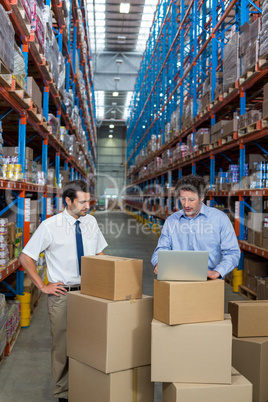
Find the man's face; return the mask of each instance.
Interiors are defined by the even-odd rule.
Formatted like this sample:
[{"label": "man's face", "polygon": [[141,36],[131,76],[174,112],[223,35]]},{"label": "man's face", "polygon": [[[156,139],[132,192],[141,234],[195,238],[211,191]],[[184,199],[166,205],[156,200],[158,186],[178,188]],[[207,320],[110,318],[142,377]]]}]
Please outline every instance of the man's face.
[{"label": "man's face", "polygon": [[90,193],[86,193],[81,191],[77,191],[76,193],[76,197],[72,202],[70,198],[68,197],[67,196],[65,200],[67,204],[67,210],[71,215],[77,219],[82,216],[86,216],[90,208]]},{"label": "man's face", "polygon": [[188,191],[180,190],[180,194],[179,197],[181,204],[186,216],[193,218],[198,214],[201,208],[202,204],[203,198],[201,200],[197,194],[191,191]]}]

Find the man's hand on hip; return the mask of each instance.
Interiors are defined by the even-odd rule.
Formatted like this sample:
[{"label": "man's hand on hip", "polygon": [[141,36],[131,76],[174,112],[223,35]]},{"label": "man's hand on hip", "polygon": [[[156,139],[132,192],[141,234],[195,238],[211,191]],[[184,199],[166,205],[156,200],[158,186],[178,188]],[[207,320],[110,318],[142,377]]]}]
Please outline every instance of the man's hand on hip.
[{"label": "man's hand on hip", "polygon": [[41,288],[42,293],[49,294],[51,294],[59,297],[60,295],[68,293],[67,292],[67,291],[64,287],[64,283],[60,282],[56,283],[49,283]]}]

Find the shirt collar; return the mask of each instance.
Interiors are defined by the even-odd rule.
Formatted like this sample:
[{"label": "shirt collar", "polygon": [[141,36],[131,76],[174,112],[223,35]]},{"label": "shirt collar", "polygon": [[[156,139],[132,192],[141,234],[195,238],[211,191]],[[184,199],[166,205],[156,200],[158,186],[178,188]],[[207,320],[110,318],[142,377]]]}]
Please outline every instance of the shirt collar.
[{"label": "shirt collar", "polygon": [[[71,215],[69,213],[66,208],[65,208],[63,212],[63,215],[64,217],[70,225],[75,225],[75,224],[77,220]],[[83,219],[86,217],[79,217],[78,221],[79,220],[82,224],[83,223]]]},{"label": "shirt collar", "polygon": [[[208,215],[208,208],[202,201],[202,205],[201,208],[199,212],[196,216],[195,218],[199,216],[199,215],[203,215],[207,217]],[[188,218],[185,214],[184,210],[182,208],[181,210],[177,212],[178,216],[179,219],[183,218],[181,217]]]}]

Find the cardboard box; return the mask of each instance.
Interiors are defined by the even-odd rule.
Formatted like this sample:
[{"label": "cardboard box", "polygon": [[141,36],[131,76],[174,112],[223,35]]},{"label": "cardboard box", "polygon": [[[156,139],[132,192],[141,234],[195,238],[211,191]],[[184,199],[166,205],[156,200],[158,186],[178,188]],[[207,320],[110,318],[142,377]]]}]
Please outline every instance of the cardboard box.
[{"label": "cardboard box", "polygon": [[154,402],[154,385],[150,380],[150,366],[146,366],[119,372],[109,374],[105,374],[73,359],[69,359],[69,402],[87,402],[91,401],[98,402]]},{"label": "cardboard box", "polygon": [[27,79],[27,91],[28,93],[31,97],[36,106],[39,108],[39,112],[43,111],[42,110],[42,94],[38,86],[33,78],[28,76]]},{"label": "cardboard box", "polygon": [[268,374],[268,337],[254,338],[239,338],[233,337],[232,358],[232,363],[235,368],[253,384],[253,402],[267,402],[268,398],[268,380],[267,382]]},{"label": "cardboard box", "polygon": [[159,382],[211,383],[231,384],[231,356],[232,334],[231,316],[227,315],[225,321],[217,321],[204,323],[186,324],[170,326],[154,319],[152,323],[152,364],[151,368],[152,372],[151,380]]},{"label": "cardboard box", "polygon": [[233,327],[233,335],[240,337],[259,337],[268,336],[268,301],[261,301],[256,300],[252,301],[230,301],[228,304],[228,312],[231,314]]},{"label": "cardboard box", "polygon": [[238,121],[240,121],[236,118],[232,120],[231,120],[226,124],[223,127],[223,138],[227,137],[227,136],[232,134],[233,133],[238,131]]},{"label": "cardboard box", "polygon": [[224,320],[224,281],[220,280],[200,282],[192,282],[162,281],[154,280],[154,318],[167,324],[171,325],[202,322],[211,321],[220,321]]},{"label": "cardboard box", "polygon": [[264,218],[268,217],[268,214],[266,213],[249,212],[248,215],[247,224],[248,228],[249,228],[255,231],[262,231],[263,227]]},{"label": "cardboard box", "polygon": [[30,203],[30,223],[38,223],[39,221],[39,205],[38,200],[31,200]]},{"label": "cardboard box", "polygon": [[79,290],[78,292],[69,292],[67,296],[67,353],[70,357],[105,373],[109,373],[141,366],[151,364],[151,323],[153,316],[153,298],[145,295],[142,299],[113,302],[105,299],[97,298],[81,294]]},{"label": "cardboard box", "polygon": [[268,238],[264,238],[263,241],[263,243],[262,248],[267,249],[268,249]]},{"label": "cardboard box", "polygon": [[268,276],[268,263],[267,259],[266,259],[249,254],[244,256],[244,272],[250,275],[255,276],[264,277]]},{"label": "cardboard box", "polygon": [[[18,156],[18,147],[3,147],[3,156]],[[33,150],[31,148],[27,147],[26,148],[26,153],[25,155],[26,159],[33,160]]]},{"label": "cardboard box", "polygon": [[257,282],[257,300],[267,300],[268,298],[268,278],[264,278],[266,279],[258,279]]},{"label": "cardboard box", "polygon": [[266,118],[268,115],[268,100],[265,100],[263,103],[263,118]]},{"label": "cardboard box", "polygon": [[252,402],[253,385],[236,370],[232,368],[231,385],[221,384],[198,384],[176,383],[163,383],[163,402],[191,402],[195,401],[202,402],[214,401],[221,402]]},{"label": "cardboard box", "polygon": [[245,286],[250,290],[256,293],[257,291],[257,283],[258,277],[257,277],[247,274],[245,271],[243,277],[243,282],[244,286]]},{"label": "cardboard box", "polygon": [[82,257],[81,272],[81,293],[111,300],[117,300],[136,299],[142,297],[142,287],[143,261],[141,260],[130,258],[115,257],[106,255],[98,255],[96,256],[88,256]]},{"label": "cardboard box", "polygon": [[8,246],[9,254],[9,258],[11,261],[14,257],[14,244],[9,243]]},{"label": "cardboard box", "polygon": [[13,222],[9,222],[7,226],[7,242],[11,244],[11,243],[14,244],[15,242],[15,223]]},{"label": "cardboard box", "polygon": [[263,227],[263,238],[268,238],[268,227]]},{"label": "cardboard box", "polygon": [[247,238],[248,243],[253,244],[255,243],[255,231],[251,230],[253,229],[248,228],[248,240]]},{"label": "cardboard box", "polygon": [[263,244],[263,233],[260,231],[261,232],[257,231],[255,233],[255,245],[261,248],[262,248]]}]

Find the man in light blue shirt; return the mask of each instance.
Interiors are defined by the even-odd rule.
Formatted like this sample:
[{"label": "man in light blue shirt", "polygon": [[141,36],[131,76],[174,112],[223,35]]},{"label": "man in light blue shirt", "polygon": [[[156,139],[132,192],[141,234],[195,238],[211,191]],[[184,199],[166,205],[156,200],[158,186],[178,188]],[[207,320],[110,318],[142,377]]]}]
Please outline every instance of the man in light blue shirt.
[{"label": "man in light blue shirt", "polygon": [[178,192],[180,201],[182,206],[182,210],[176,212],[167,218],[163,227],[158,243],[151,260],[156,275],[157,273],[158,250],[209,250],[208,273],[207,275],[209,279],[225,278],[223,277],[230,272],[238,265],[240,257],[240,249],[238,243],[232,224],[226,214],[218,209],[206,206],[203,202],[206,192],[206,184],[202,177],[193,175],[188,175],[179,180],[176,188]]}]

